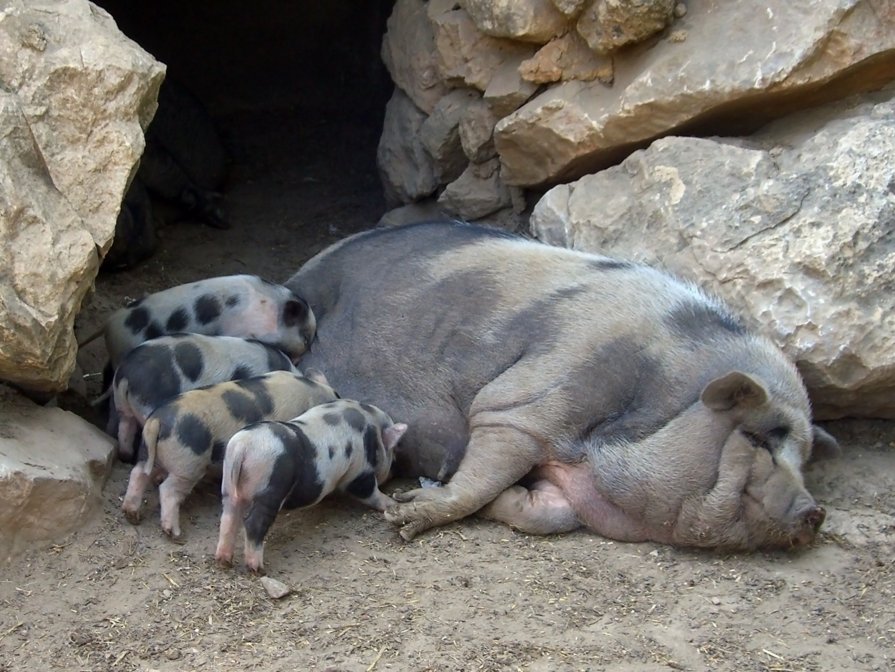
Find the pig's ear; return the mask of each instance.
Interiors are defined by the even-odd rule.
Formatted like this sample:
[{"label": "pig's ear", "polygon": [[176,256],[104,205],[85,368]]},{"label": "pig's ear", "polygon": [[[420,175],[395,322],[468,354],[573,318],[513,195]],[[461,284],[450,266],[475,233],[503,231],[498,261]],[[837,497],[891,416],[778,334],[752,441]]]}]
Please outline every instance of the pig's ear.
[{"label": "pig's ear", "polygon": [[764,385],[757,379],[745,373],[736,371],[731,372],[713,380],[706,385],[701,394],[701,400],[708,408],[718,411],[730,410],[736,407],[747,408],[756,407],[766,402],[768,398],[768,393]]},{"label": "pig's ear", "polygon": [[835,458],[841,456],[841,448],[837,440],[831,435],[823,429],[816,425],[812,425],[812,440],[811,461]]},{"label": "pig's ear", "polygon": [[383,441],[387,450],[393,449],[401,439],[408,427],[406,423],[397,423],[388,427],[383,430]]},{"label": "pig's ear", "polygon": [[305,369],[304,376],[314,382],[326,385],[331,387],[331,386],[325,375],[321,370],[314,368]]}]

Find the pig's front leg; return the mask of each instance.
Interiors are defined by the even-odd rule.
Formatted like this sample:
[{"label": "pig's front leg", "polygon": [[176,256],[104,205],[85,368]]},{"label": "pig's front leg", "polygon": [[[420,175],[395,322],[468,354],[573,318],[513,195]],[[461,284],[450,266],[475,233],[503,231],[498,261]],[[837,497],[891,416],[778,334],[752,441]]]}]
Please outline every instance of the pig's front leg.
[{"label": "pig's front leg", "polygon": [[390,507],[396,506],[396,502],[390,497],[380,491],[378,485],[375,475],[372,471],[366,471],[351,481],[344,489],[351,495],[373,509],[380,511],[384,511]]},{"label": "pig's front leg", "polygon": [[422,488],[394,496],[402,502],[387,510],[385,515],[388,521],[400,527],[400,536],[409,541],[422,531],[458,520],[479,510],[528,473],[541,459],[541,449],[534,437],[509,426],[487,425],[473,429],[464,457],[452,479],[441,488]]}]

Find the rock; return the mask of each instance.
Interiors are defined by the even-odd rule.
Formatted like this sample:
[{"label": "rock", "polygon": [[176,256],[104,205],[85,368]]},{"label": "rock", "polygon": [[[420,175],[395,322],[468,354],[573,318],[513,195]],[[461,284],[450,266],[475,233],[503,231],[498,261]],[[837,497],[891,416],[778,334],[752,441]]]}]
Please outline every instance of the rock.
[{"label": "rock", "polygon": [[113,459],[114,447],[112,439],[76,415],[58,408],[41,407],[6,388],[0,387],[0,564],[32,544],[61,541],[63,536],[81,525],[100,501],[101,489]]},{"label": "rock", "polygon": [[642,41],[665,28],[673,20],[676,0],[597,0],[581,14],[575,28],[593,51],[599,54],[609,54],[626,45]]},{"label": "rock", "polygon": [[613,78],[613,63],[611,58],[594,54],[576,33],[570,32],[551,41],[540,49],[533,57],[524,61],[519,68],[520,74],[525,81],[540,84],[571,80],[591,81],[597,79],[605,83],[611,83]]},{"label": "rock", "polygon": [[467,13],[461,9],[448,11],[438,15],[433,20],[438,68],[443,80],[452,87],[472,87],[484,92],[493,76],[505,63],[514,61],[519,62],[531,56],[537,48],[506,39],[490,37],[479,31]]},{"label": "rock", "polygon": [[126,186],[143,149],[143,132],[151,119],[164,67],[118,31],[110,15],[84,0],[66,2],[10,0],[0,14],[0,81],[4,82],[0,96],[0,204],[0,244],[8,255],[0,272],[0,378],[42,394],[63,390],[75,366],[76,345],[72,329],[75,317],[97,271],[100,256],[111,246],[116,220]]},{"label": "rock", "polygon": [[292,593],[292,589],[282,582],[267,576],[262,576],[259,580],[269,596],[273,599],[281,599]]},{"label": "rock", "polygon": [[449,90],[441,78],[436,63],[433,31],[427,13],[427,4],[421,0],[397,0],[387,23],[387,30],[382,42],[382,59],[395,84],[411,98],[418,108],[429,114],[435,105]]},{"label": "rock", "polygon": [[891,234],[895,215],[895,88],[890,88],[859,105],[852,100],[783,119],[742,142],[673,137],[656,141],[649,149],[633,153],[623,164],[549,191],[535,206],[531,221],[533,234],[549,243],[656,263],[691,278],[727,299],[776,340],[796,362],[808,386],[817,418],[862,417],[895,418],[895,240]]},{"label": "rock", "polygon": [[478,29],[484,33],[495,37],[506,38],[543,44],[561,32],[566,26],[566,17],[548,0],[506,0],[498,3],[493,0],[463,0],[462,5]]},{"label": "rock", "polygon": [[522,54],[504,62],[493,74],[484,92],[483,98],[488,104],[494,114],[499,118],[507,115],[514,111],[526,102],[537,90],[537,85],[524,80],[519,71],[520,66],[528,58]]},{"label": "rock", "polygon": [[462,149],[468,159],[474,163],[481,163],[496,156],[496,150],[493,143],[493,129],[497,119],[488,104],[480,99],[471,104],[464,110],[459,123],[459,135]]},{"label": "rock", "polygon": [[447,186],[438,198],[438,203],[446,212],[454,214],[463,219],[470,220],[479,219],[511,205],[512,201],[509,191],[500,178],[500,167],[497,158],[481,164],[470,164],[459,178]]},{"label": "rock", "polygon": [[377,162],[387,202],[393,206],[422,199],[434,192],[438,186],[434,162],[420,141],[420,132],[426,116],[401,89],[396,88],[386,107],[383,129],[377,151]]},{"label": "rock", "polygon": [[762,5],[766,11],[756,12],[753,3],[691,3],[685,17],[674,24],[686,32],[686,42],[660,41],[648,49],[637,48],[616,56],[613,87],[575,81],[554,85],[496,124],[495,144],[501,158],[503,180],[508,184],[531,187],[571,180],[619,161],[633,149],[659,137],[698,123],[702,132],[725,134],[753,131],[769,120],[805,107],[863,91],[876,90],[895,77],[895,12],[877,12],[871,0],[854,0],[845,12],[842,0],[821,0],[809,3],[778,0]]},{"label": "rock", "polygon": [[420,129],[420,140],[435,162],[436,176],[440,184],[445,184],[454,180],[462,173],[468,161],[461,144],[459,129],[460,121],[466,109],[481,98],[479,93],[470,89],[456,89],[444,96],[436,105],[431,114],[423,123]]},{"label": "rock", "polygon": [[581,12],[589,0],[552,0],[552,4],[567,18],[573,18]]},{"label": "rock", "polygon": [[422,201],[402,206],[390,210],[383,215],[378,222],[376,226],[385,227],[396,226],[418,222],[443,219],[446,217],[446,213],[440,208],[434,199],[429,199]]}]

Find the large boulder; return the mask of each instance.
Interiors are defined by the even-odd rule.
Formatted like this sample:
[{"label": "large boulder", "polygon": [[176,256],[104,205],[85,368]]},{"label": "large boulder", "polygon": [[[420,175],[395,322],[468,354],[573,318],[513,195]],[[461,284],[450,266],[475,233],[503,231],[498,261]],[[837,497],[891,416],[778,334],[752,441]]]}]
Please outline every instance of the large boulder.
[{"label": "large boulder", "polygon": [[502,177],[509,184],[530,187],[570,180],[619,161],[633,149],[663,135],[689,130],[720,132],[753,130],[771,118],[824,101],[878,88],[895,78],[895,11],[881,11],[876,0],[771,0],[756,11],[755,3],[742,0],[691,2],[684,17],[675,22],[673,34],[650,45],[639,45],[615,58],[614,85],[610,88],[598,82],[568,81],[548,89],[496,124],[495,143],[502,162]]},{"label": "large boulder", "polygon": [[620,165],[549,190],[533,209],[532,232],[545,242],[655,263],[691,278],[719,294],[757,321],[795,360],[811,392],[817,418],[826,419],[848,416],[895,418],[895,161],[895,89],[889,89],[858,104],[853,100],[785,118],[744,141],[668,137],[655,142],[646,150],[636,152]]},{"label": "large boulder", "polygon": [[567,18],[548,0],[463,0],[462,5],[480,31],[495,37],[509,38],[543,44],[564,30]]},{"label": "large boulder", "polygon": [[122,197],[144,146],[143,133],[151,119],[165,67],[120,33],[110,16],[85,0],[9,0],[0,13],[0,203],[0,244],[6,252],[6,260],[0,269],[0,378],[34,391],[51,392],[64,388],[75,365],[74,319],[95,276],[101,255],[110,248]]},{"label": "large boulder", "polygon": [[422,144],[421,129],[427,117],[401,89],[397,87],[386,106],[383,130],[377,150],[377,163],[387,202],[392,206],[421,200],[435,191],[438,185],[435,162]]},{"label": "large boulder", "polygon": [[61,540],[64,535],[80,526],[96,507],[99,501],[102,487],[114,456],[114,444],[111,438],[76,415],[58,408],[41,407],[0,386],[0,564],[29,545]]}]

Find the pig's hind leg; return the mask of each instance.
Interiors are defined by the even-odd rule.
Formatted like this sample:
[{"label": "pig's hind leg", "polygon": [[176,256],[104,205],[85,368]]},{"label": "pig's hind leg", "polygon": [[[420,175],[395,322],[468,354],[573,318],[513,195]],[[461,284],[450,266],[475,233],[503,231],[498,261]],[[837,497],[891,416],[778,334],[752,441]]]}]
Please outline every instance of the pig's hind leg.
[{"label": "pig's hind leg", "polygon": [[458,520],[479,510],[531,471],[541,458],[541,449],[535,438],[515,428],[501,425],[485,425],[473,429],[464,457],[452,479],[441,488],[422,488],[394,496],[402,502],[386,511],[386,520],[400,527],[400,535],[406,540],[411,540],[418,534],[430,528]]},{"label": "pig's hind leg", "polygon": [[161,511],[161,525],[164,532],[174,539],[179,539],[181,535],[179,520],[180,506],[187,496],[191,492],[202,476],[201,471],[198,477],[192,476],[183,476],[170,472],[159,487],[159,495]]},{"label": "pig's hind leg", "polygon": [[480,510],[479,515],[488,519],[502,522],[517,530],[528,533],[544,535],[568,532],[578,528],[582,525],[568,500],[559,488],[546,480],[540,480],[533,484],[531,489],[517,485],[511,487],[504,491],[493,501]]}]

